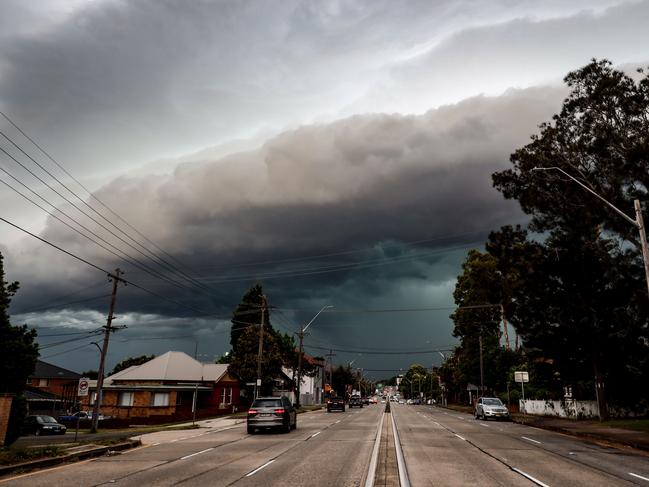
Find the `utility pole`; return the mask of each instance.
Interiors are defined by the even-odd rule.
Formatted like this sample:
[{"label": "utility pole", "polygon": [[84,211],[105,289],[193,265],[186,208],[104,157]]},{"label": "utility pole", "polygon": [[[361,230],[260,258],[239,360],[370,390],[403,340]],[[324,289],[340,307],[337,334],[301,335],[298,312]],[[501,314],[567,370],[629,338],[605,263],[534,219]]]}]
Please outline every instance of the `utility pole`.
[{"label": "utility pole", "polygon": [[333,383],[332,385],[333,379],[333,358],[336,354],[334,353],[332,349],[330,349],[329,353],[325,355],[328,357],[329,365],[329,384],[331,388],[332,392],[333,390]]},{"label": "utility pole", "polygon": [[482,329],[482,325],[480,326],[479,343],[479,347],[480,369],[480,379],[481,383],[480,388],[480,395],[484,397],[484,380],[483,357],[483,344]]},{"label": "utility pole", "polygon": [[104,379],[105,360],[107,354],[110,335],[115,329],[112,325],[117,292],[117,288],[119,281],[123,281],[119,276],[124,273],[117,267],[114,275],[109,273],[108,277],[113,283],[110,306],[106,324],[104,327],[104,338],[101,352],[97,383],[96,397],[93,409],[93,413],[90,433],[96,433],[98,425],[100,405],[101,405]]},{"label": "utility pole", "polygon": [[262,379],[262,366],[263,344],[265,313],[267,304],[265,294],[260,297],[262,302],[261,307],[261,318],[260,323],[259,342],[258,346],[257,369],[257,377],[255,385],[255,391],[254,395],[255,399],[258,397],[259,391],[261,387]]},{"label": "utility pole", "polygon": [[301,387],[302,367],[303,345],[303,340],[307,329],[324,310],[328,308],[332,308],[334,306],[328,305],[322,308],[305,326],[302,326],[299,332],[297,332],[299,339],[299,348],[298,365],[298,369],[296,391],[296,404],[299,409],[300,406],[300,393]]},{"label": "utility pole", "polygon": [[504,308],[503,304],[500,304],[501,318],[501,319],[503,323],[503,327],[505,338],[505,342],[506,350],[510,350],[510,345],[508,329],[508,325],[506,320]]}]

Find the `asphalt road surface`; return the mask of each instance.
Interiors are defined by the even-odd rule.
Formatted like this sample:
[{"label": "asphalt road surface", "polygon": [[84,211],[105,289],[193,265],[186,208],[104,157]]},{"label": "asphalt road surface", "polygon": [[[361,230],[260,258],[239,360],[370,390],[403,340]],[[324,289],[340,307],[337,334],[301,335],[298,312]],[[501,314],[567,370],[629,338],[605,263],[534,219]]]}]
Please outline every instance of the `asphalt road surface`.
[{"label": "asphalt road surface", "polygon": [[[248,435],[243,424],[202,428],[197,430],[167,431],[142,436],[144,446],[121,454],[53,468],[0,481],[3,486],[100,486],[109,485],[132,486],[307,486],[312,487],[365,486],[383,406],[374,405],[341,413],[314,412],[298,415],[298,429],[290,433],[263,433]],[[426,406],[392,405],[392,414],[397,428],[410,486],[496,485],[587,486],[649,485],[649,455],[598,446],[570,437],[511,423],[475,421],[471,415]],[[390,414],[385,420],[391,422]]]}]

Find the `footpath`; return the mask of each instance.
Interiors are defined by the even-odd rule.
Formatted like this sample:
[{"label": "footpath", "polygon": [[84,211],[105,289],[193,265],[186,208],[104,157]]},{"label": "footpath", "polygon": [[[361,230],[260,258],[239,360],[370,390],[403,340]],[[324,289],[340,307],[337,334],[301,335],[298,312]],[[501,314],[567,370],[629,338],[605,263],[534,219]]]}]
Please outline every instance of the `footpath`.
[{"label": "footpath", "polygon": [[[649,433],[620,427],[610,426],[605,422],[594,420],[578,420],[554,417],[526,415],[514,412],[511,416],[514,422],[534,427],[553,431],[578,437],[606,443],[611,446],[629,447],[649,452]],[[466,406],[449,405],[448,408],[473,415],[473,408]]]},{"label": "footpath", "polygon": [[[0,465],[0,478],[17,473],[21,473],[35,469],[48,467],[60,464],[74,462],[100,456],[117,454],[121,451],[138,447],[143,445],[171,435],[178,435],[182,436],[187,429],[203,428],[218,429],[224,428],[245,422],[245,417],[220,417],[193,422],[156,427],[152,427],[115,432],[110,430],[91,435],[87,434],[79,435],[79,442],[74,443],[74,433],[69,433],[61,437],[36,437],[37,440],[44,440],[42,446],[31,441],[28,448],[32,448],[40,446],[57,448],[59,455],[8,465]],[[55,443],[46,440],[55,439],[60,440]],[[100,444],[107,442],[111,444]]]}]

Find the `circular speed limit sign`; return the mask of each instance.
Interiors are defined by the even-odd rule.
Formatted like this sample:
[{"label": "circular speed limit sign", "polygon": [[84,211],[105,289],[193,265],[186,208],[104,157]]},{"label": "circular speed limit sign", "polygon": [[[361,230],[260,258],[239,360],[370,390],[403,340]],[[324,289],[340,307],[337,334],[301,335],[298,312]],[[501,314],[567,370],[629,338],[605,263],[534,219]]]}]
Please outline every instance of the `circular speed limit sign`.
[{"label": "circular speed limit sign", "polygon": [[86,396],[88,395],[89,383],[89,378],[81,378],[80,380],[79,378],[78,391],[78,396]]}]

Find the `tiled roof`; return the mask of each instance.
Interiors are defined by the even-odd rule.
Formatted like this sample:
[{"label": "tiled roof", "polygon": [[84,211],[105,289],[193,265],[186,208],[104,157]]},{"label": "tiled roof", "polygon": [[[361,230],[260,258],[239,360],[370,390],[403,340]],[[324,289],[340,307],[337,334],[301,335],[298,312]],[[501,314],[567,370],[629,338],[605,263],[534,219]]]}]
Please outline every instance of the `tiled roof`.
[{"label": "tiled roof", "polygon": [[228,364],[201,363],[183,352],[170,351],[141,365],[131,367],[106,378],[107,385],[114,381],[145,381],[149,380],[162,381],[211,381],[216,382],[227,372]]},{"label": "tiled roof", "polygon": [[83,376],[75,372],[38,360],[36,364],[34,373],[29,378],[67,379],[72,380],[77,380]]}]

